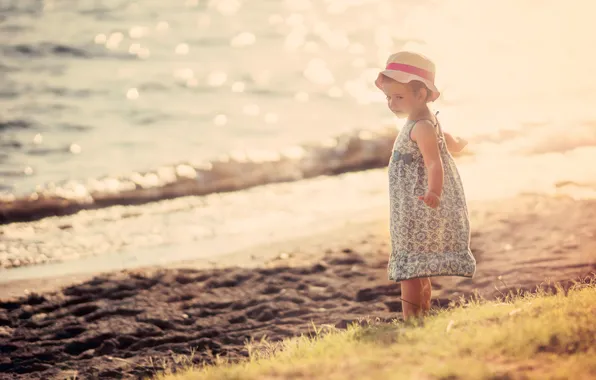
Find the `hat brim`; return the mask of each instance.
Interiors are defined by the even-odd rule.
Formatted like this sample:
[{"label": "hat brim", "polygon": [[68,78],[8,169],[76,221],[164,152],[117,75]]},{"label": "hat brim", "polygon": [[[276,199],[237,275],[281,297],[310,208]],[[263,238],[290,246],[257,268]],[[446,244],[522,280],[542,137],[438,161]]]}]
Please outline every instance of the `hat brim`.
[{"label": "hat brim", "polygon": [[430,81],[424,78],[417,75],[395,70],[384,70],[379,73],[377,78],[375,84],[378,88],[382,90],[382,76],[385,76],[394,80],[400,83],[405,84],[415,80],[419,81],[425,84],[427,88],[431,91],[431,95],[429,101],[434,101],[440,97],[440,93],[434,84]]}]

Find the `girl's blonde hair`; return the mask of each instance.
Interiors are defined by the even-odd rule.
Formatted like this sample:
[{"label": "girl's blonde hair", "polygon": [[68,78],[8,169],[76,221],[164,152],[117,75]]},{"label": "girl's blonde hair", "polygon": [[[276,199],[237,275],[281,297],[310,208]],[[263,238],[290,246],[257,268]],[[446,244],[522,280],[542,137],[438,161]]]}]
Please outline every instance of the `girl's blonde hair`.
[{"label": "girl's blonde hair", "polygon": [[[430,101],[432,95],[432,91],[422,82],[417,80],[413,80],[411,81],[406,83],[402,83],[409,87],[414,93],[418,92],[422,89],[424,89],[426,93],[426,97],[425,101],[428,102]],[[383,83],[387,82],[392,82],[390,81],[397,82],[395,80],[384,75],[383,74],[381,80]]]}]

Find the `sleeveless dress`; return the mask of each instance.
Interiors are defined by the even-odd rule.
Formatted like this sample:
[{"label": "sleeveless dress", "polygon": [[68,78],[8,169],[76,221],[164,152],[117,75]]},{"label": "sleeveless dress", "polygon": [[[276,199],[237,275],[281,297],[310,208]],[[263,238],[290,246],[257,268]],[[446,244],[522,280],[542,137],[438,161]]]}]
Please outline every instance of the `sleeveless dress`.
[{"label": "sleeveless dress", "polygon": [[390,206],[390,220],[391,252],[388,264],[388,278],[392,281],[400,281],[417,278],[437,276],[450,276],[473,277],[476,269],[476,262],[469,248],[470,230],[467,206],[462,182],[453,158],[447,149],[444,135],[438,121],[435,127],[438,137],[438,143],[444,171],[444,178],[440,206],[433,210],[417,197],[425,195],[428,184],[428,177],[421,152],[416,142],[411,139],[410,134],[414,126],[419,120],[407,122],[396,138],[388,167]]}]

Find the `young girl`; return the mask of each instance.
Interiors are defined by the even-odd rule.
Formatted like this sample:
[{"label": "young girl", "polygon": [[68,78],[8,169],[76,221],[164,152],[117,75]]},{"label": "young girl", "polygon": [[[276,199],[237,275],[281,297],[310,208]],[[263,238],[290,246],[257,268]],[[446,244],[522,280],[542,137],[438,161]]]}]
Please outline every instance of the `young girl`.
[{"label": "young girl", "polygon": [[467,145],[464,140],[455,138],[444,132],[435,115],[431,114],[428,103],[436,100],[440,94],[434,83],[435,65],[427,58],[419,54],[404,51],[392,55],[388,58],[386,69],[380,72],[375,83],[386,95],[389,109],[399,117],[407,117],[407,121],[395,141],[388,169],[389,175],[391,252],[388,267],[388,278],[401,283],[402,308],[404,319],[425,314],[430,308],[432,276],[452,276],[473,277],[477,265],[469,247],[470,231],[467,207],[462,183],[451,152],[461,151]]}]

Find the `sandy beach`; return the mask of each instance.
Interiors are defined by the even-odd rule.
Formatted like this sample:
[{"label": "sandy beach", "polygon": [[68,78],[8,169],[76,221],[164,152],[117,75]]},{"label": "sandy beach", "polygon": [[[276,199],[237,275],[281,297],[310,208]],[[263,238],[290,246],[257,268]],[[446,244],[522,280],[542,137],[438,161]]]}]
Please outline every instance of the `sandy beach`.
[{"label": "sandy beach", "polygon": [[[235,359],[247,356],[245,341],[264,339],[275,341],[312,331],[312,324],[345,327],[348,323],[369,318],[387,320],[400,318],[399,285],[386,280],[388,245],[387,220],[380,215],[376,222],[353,223],[329,233],[257,247],[223,257],[217,263],[201,261],[178,263],[168,268],[158,267],[81,276],[9,282],[1,285],[0,320],[0,378],[59,378],[75,374],[80,378],[132,378],[151,375],[180,361],[179,355],[191,355],[194,363],[211,363],[215,354]],[[450,301],[478,292],[483,297],[494,298],[513,290],[531,290],[542,283],[571,281],[591,275],[596,271],[596,200],[574,200],[570,198],[527,195],[504,200],[470,203],[473,229],[472,248],[479,265],[474,279],[454,278],[433,279],[433,307],[446,307]]]}]

